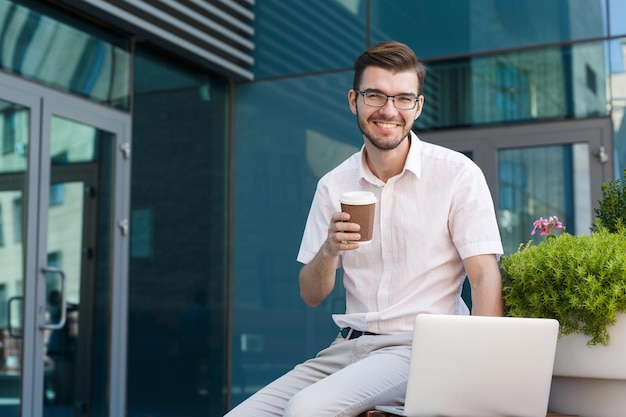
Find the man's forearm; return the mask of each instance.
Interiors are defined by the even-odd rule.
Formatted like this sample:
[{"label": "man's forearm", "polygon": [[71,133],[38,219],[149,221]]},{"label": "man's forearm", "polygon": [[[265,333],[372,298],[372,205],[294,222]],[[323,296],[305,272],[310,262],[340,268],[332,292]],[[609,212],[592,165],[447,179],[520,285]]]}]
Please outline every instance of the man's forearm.
[{"label": "man's forearm", "polygon": [[301,269],[299,276],[301,298],[308,306],[315,307],[319,305],[332,291],[334,287],[337,263],[337,257],[328,253],[323,246],[312,260]]},{"label": "man's forearm", "polygon": [[501,316],[504,314],[502,291],[502,281],[498,263],[495,255],[480,255],[468,258],[464,262],[465,268],[469,278],[472,292],[472,315]]},{"label": "man's forearm", "polygon": [[504,312],[502,295],[501,291],[498,291],[493,287],[479,285],[472,293],[472,315],[493,316],[503,316]]}]

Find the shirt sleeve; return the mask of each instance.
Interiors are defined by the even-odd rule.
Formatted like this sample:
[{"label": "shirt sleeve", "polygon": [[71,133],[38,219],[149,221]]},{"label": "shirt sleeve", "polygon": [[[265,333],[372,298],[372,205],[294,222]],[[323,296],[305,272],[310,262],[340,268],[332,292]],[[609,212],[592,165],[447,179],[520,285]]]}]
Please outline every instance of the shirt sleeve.
[{"label": "shirt sleeve", "polygon": [[460,174],[457,179],[449,217],[449,225],[452,238],[462,259],[483,254],[495,254],[499,257],[503,252],[501,240],[496,218],[493,200],[483,173],[475,164],[471,163]]},{"label": "shirt sleeve", "polygon": [[[338,202],[335,206],[329,197],[328,189],[319,181],[310,209],[297,258],[297,261],[306,264],[310,262],[318,252],[327,237],[331,218],[333,213],[339,210]],[[340,258],[336,268],[341,266]]]}]

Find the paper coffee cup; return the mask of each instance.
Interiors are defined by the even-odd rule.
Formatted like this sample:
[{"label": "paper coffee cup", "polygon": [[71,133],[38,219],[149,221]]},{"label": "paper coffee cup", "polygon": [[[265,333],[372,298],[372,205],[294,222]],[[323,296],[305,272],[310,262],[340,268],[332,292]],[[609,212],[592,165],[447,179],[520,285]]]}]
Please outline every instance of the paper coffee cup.
[{"label": "paper coffee cup", "polygon": [[342,212],[350,213],[350,222],[360,224],[360,230],[361,238],[358,242],[363,244],[368,243],[372,240],[375,212],[375,208],[377,200],[373,193],[366,191],[353,191],[343,193],[340,199]]}]

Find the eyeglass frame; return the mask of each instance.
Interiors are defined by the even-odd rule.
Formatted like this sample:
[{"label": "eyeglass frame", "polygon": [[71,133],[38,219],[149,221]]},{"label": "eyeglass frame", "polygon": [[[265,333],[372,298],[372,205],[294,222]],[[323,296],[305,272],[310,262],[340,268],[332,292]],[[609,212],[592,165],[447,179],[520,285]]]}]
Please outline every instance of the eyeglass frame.
[{"label": "eyeglass frame", "polygon": [[[395,100],[396,97],[401,97],[403,96],[408,97],[411,95],[404,94],[392,95],[388,95],[377,90],[366,90],[360,91],[362,90],[353,89],[356,93],[362,96],[365,104],[372,107],[384,107],[387,103],[391,97],[394,107],[398,110],[411,110],[415,109],[419,100],[422,96],[421,94],[414,97],[413,106],[409,108],[401,108],[397,107]],[[371,104],[366,101],[365,96],[369,92],[373,92],[382,95],[386,97],[385,102],[379,105]]]}]

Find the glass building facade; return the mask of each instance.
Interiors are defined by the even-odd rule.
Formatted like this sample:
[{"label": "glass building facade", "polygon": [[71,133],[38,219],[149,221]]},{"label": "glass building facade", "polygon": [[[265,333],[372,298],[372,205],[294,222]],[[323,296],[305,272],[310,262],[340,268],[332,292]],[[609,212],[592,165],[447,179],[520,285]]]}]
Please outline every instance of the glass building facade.
[{"label": "glass building facade", "polygon": [[[422,139],[463,151],[483,168],[493,193],[506,252],[529,239],[534,219],[557,214],[572,233],[587,233],[601,182],[620,176],[626,165],[626,6],[622,0],[271,0],[226,2],[241,16],[253,9],[253,77],[243,77],[190,58],[188,52],[154,42],[119,18],[102,18],[98,11],[73,6],[73,2],[0,0],[0,266],[0,323],[3,346],[0,373],[0,416],[39,415],[111,415],[113,407],[104,395],[114,391],[115,374],[102,363],[102,357],[123,369],[122,407],[128,417],[219,415],[330,343],[338,331],[330,316],[345,309],[340,270],[334,292],[316,309],[306,307],[299,297],[297,252],[317,180],[362,146],[363,140],[348,106],[347,94],[352,85],[352,62],[367,46],[382,40],[398,40],[411,46],[429,69],[424,87],[425,107],[414,128]],[[84,218],[79,227],[59,220],[46,230],[53,237],[67,230],[68,236],[48,245],[47,263],[79,277],[68,284],[68,301],[79,306],[74,312],[76,344],[73,367],[88,365],[89,372],[71,371],[71,381],[54,382],[54,370],[64,369],[45,350],[40,372],[29,373],[28,350],[15,328],[27,333],[28,312],[18,303],[36,288],[25,261],[29,233],[26,191],[39,184],[29,175],[37,158],[25,159],[28,152],[50,153],[49,186],[49,216],[83,188],[53,180],[65,170],[96,177],[105,192],[92,212],[83,204],[62,218]],[[64,102],[92,103],[128,121],[132,147],[110,145],[113,136],[107,130],[53,116],[50,129],[57,141],[31,143],[31,130],[48,130],[44,115],[39,126],[36,105],[18,101],[23,82],[42,94],[45,116],[49,89],[63,94]],[[124,304],[122,360],[114,361],[117,346],[110,345],[113,298]],[[108,215],[125,196],[116,194],[117,181],[128,186],[128,226]],[[116,152],[131,163],[128,173],[115,178]],[[109,228],[128,236],[128,248],[110,243]],[[72,149],[76,135],[87,138],[80,149],[90,157],[73,158]],[[127,278],[122,293],[109,290],[110,281],[120,274]],[[63,240],[90,239],[96,243],[63,247]],[[44,404],[29,415],[24,405],[28,398]],[[82,399],[79,406],[62,403],[63,395]],[[111,260],[120,249],[124,254],[119,271]],[[91,273],[86,267],[87,258],[98,259]],[[45,295],[60,286],[50,283]],[[70,262],[80,251],[83,261]],[[69,395],[59,385],[70,384]]]},{"label": "glass building facade", "polygon": [[[493,189],[506,252],[516,251],[518,245],[531,239],[532,222],[541,216],[560,215],[572,233],[587,233],[591,222],[593,197],[589,197],[594,166],[595,143],[568,134],[568,122],[587,120],[610,121],[613,145],[611,178],[625,168],[623,113],[624,40],[626,11],[621,3],[583,0],[543,1],[514,1],[480,0],[446,2],[400,0],[284,2],[271,0],[256,3],[255,81],[237,85],[235,97],[235,125],[232,307],[233,335],[232,399],[235,404],[328,344],[338,331],[329,316],[344,309],[340,270],[334,292],[316,309],[305,308],[299,298],[297,275],[301,267],[295,259],[317,180],[362,146],[362,138],[347,104],[347,91],[352,87],[352,63],[367,44],[394,39],[409,44],[428,68],[424,90],[425,106],[415,126],[422,139],[438,142],[441,136],[455,136],[454,147],[471,155],[482,167],[482,159],[493,158],[495,166]],[[546,136],[545,145],[537,134],[523,130],[532,125],[540,132],[558,126],[558,140]],[[507,141],[487,155],[481,144]],[[484,138],[474,138],[475,130],[487,131]],[[488,136],[493,129],[500,129],[493,140]]]}]

